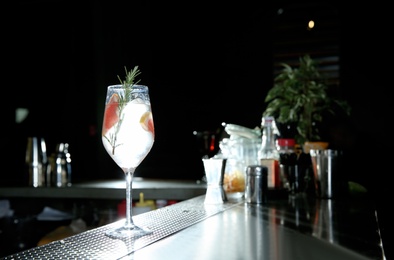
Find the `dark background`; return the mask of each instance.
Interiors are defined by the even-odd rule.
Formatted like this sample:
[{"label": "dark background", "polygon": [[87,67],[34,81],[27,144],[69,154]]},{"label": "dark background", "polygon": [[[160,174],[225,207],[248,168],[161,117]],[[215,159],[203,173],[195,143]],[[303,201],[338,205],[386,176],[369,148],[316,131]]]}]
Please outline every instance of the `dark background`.
[{"label": "dark background", "polygon": [[[138,176],[156,175],[166,178],[199,179],[202,175],[200,156],[193,131],[217,131],[223,122],[242,125],[251,128],[261,125],[261,113],[265,110],[264,98],[273,81],[273,65],[280,58],[277,45],[274,41],[278,9],[300,5],[298,12],[308,5],[308,0],[290,4],[285,1],[278,1],[261,6],[248,3],[242,5],[230,4],[197,4],[153,3],[145,1],[14,1],[6,11],[10,18],[5,25],[4,54],[6,63],[5,78],[13,91],[4,92],[6,107],[7,133],[7,142],[14,144],[10,159],[17,160],[16,167],[23,164],[27,136],[40,136],[46,139],[49,152],[53,151],[58,142],[70,142],[75,180],[122,177],[102,146],[100,137],[106,86],[119,83],[117,76],[124,77],[124,65],[129,69],[137,65],[141,68],[141,83],[149,85],[155,121],[156,138],[154,147],[137,171]],[[338,3],[321,1],[320,10],[324,4],[332,9],[338,22],[339,87],[341,95],[353,106],[352,116],[347,123],[342,138],[349,137],[343,148],[359,147],[358,153],[368,156],[372,154],[382,156],[388,139],[391,97],[389,82],[391,46],[387,31],[389,18],[383,5],[357,5],[346,7]],[[19,125],[14,122],[15,111],[18,107],[29,108],[29,117]],[[288,53],[296,53],[288,43]],[[24,170],[17,169],[15,177]],[[329,122],[335,125],[344,122]]]},{"label": "dark background", "polygon": [[[8,78],[14,86],[16,94],[11,94],[13,102],[7,109],[7,119],[14,128],[7,128],[14,137],[9,140],[13,145],[12,157],[17,168],[13,181],[21,182],[23,171],[23,162],[27,136],[40,136],[45,138],[49,152],[54,150],[58,142],[69,142],[73,163],[73,177],[74,181],[108,178],[123,178],[123,174],[103,149],[100,136],[106,89],[108,85],[118,83],[117,75],[124,76],[124,66],[131,68],[137,64],[141,70],[141,83],[149,86],[155,123],[156,138],[154,147],[137,171],[137,175],[148,177],[199,179],[203,176],[201,158],[193,131],[217,131],[223,122],[238,124],[253,128],[260,125],[265,91],[272,85],[272,58],[268,24],[263,24],[263,38],[259,39],[260,44],[255,51],[244,49],[249,42],[243,30],[249,26],[254,17],[248,18],[250,11],[248,7],[196,4],[181,5],[168,3],[153,4],[146,1],[81,1],[77,2],[61,1],[20,1],[11,6],[12,20],[7,29]],[[15,110],[19,107],[29,108],[30,114],[26,121],[20,124],[13,123]]]},{"label": "dark background", "polygon": [[[352,117],[344,122],[331,122],[341,131],[331,134],[337,135],[348,152],[347,163],[349,178],[367,187],[378,203],[379,209],[385,212],[392,201],[390,178],[393,173],[391,154],[392,147],[391,124],[393,107],[392,80],[392,51],[390,8],[376,1],[368,4],[342,4],[336,1],[272,1],[261,3],[247,2],[237,3],[217,2],[127,1],[14,1],[3,9],[6,18],[3,24],[3,83],[3,128],[3,149],[2,164],[10,166],[3,176],[0,185],[25,185],[24,156],[27,136],[40,136],[45,138],[49,152],[53,152],[57,143],[68,141],[73,162],[73,181],[123,178],[123,174],[103,149],[100,137],[106,87],[118,83],[117,75],[124,76],[124,66],[131,68],[138,64],[141,70],[141,83],[149,86],[155,123],[156,139],[152,150],[137,170],[136,175],[146,177],[200,179],[203,175],[201,158],[193,131],[217,131],[223,122],[237,124],[252,128],[260,126],[262,113],[265,109],[264,98],[268,90],[272,87],[275,58],[275,46],[272,39],[276,10],[290,4],[325,3],[335,10],[339,21],[340,93],[353,107]],[[15,111],[17,107],[29,108],[29,117],[21,124],[14,123]],[[388,222],[389,215],[382,215],[383,223]]]}]

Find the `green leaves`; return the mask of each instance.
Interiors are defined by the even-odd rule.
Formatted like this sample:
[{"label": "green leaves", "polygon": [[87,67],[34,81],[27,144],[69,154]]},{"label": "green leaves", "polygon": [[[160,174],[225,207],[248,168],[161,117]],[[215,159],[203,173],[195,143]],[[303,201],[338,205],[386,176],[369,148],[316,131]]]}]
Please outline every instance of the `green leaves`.
[{"label": "green leaves", "polygon": [[345,100],[337,100],[329,96],[327,92],[328,87],[316,66],[316,62],[308,55],[300,57],[300,66],[297,68],[293,68],[283,62],[283,70],[274,80],[274,86],[268,92],[264,102],[268,104],[262,116],[274,116],[277,122],[285,124],[296,123],[298,133],[295,137],[297,142],[302,144],[306,141],[315,141],[320,140],[319,130],[316,126],[316,123],[322,122],[324,113],[336,114],[332,107],[335,105],[339,107],[348,115],[350,114],[350,107]]},{"label": "green leaves", "polygon": [[125,87],[131,87],[135,84],[137,84],[140,82],[138,81],[134,83],[135,78],[142,73],[139,70],[138,66],[135,66],[134,69],[129,70],[131,71],[127,71],[127,69],[125,66],[125,71],[126,75],[125,80],[122,80],[118,74],[118,79],[119,79],[121,84]]},{"label": "green leaves", "polygon": [[127,99],[130,95],[132,90],[133,85],[137,84],[139,83],[139,79],[138,81],[134,83],[136,77],[142,73],[139,70],[138,66],[135,66],[133,70],[132,68],[129,72],[125,66],[125,74],[126,74],[124,82],[118,75],[118,78],[123,86],[123,87],[125,90],[124,96],[121,95],[120,98],[120,106],[119,104],[120,113],[120,115],[123,110],[123,109],[127,102],[126,97]]}]

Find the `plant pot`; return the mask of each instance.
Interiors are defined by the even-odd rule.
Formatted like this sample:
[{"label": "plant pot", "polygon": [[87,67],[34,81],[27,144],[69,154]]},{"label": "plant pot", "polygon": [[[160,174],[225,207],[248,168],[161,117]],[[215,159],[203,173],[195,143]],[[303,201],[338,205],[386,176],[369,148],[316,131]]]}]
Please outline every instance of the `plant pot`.
[{"label": "plant pot", "polygon": [[322,150],[327,149],[329,145],[329,143],[327,142],[318,141],[312,142],[313,141],[308,141],[304,143],[303,148],[303,152],[309,154],[311,149]]}]

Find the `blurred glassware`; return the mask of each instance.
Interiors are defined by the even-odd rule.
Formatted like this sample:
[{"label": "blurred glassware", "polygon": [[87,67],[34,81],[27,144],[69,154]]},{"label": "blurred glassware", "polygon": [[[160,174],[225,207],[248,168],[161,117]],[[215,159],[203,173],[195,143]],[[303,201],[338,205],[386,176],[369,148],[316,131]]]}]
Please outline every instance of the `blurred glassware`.
[{"label": "blurred glassware", "polygon": [[66,187],[71,186],[71,175],[72,171],[71,164],[71,156],[68,150],[70,145],[67,143],[58,143],[56,147],[56,151],[49,156],[49,162],[46,173],[47,179],[47,186],[62,187]]},{"label": "blurred glassware", "polygon": [[207,159],[212,157],[218,152],[219,148],[219,141],[221,133],[221,130],[218,129],[217,131],[193,131],[193,135],[195,136],[195,140],[198,152],[201,157],[202,158]]},{"label": "blurred glassware", "polygon": [[246,182],[245,199],[246,203],[257,204],[263,204],[267,202],[267,197],[268,187],[267,183],[268,179],[267,176],[268,172],[268,168],[266,166],[258,165],[249,165],[246,170]]},{"label": "blurred glassware", "polygon": [[318,198],[325,199],[342,198],[347,195],[348,189],[348,185],[345,174],[344,175],[342,170],[343,162],[343,152],[339,150],[327,149],[322,150],[316,149],[311,149],[310,152],[314,176],[315,188],[316,195]]},{"label": "blurred glassware", "polygon": [[227,160],[222,158],[214,158],[206,159],[202,158],[203,162],[205,173],[207,180],[207,187],[206,196],[204,202],[206,204],[220,204],[227,201],[226,193],[223,188],[223,182],[225,165]]},{"label": "blurred glassware", "polygon": [[45,186],[45,179],[46,169],[48,162],[46,147],[46,144],[44,138],[34,137],[28,137],[27,144],[25,162],[27,167],[27,171],[29,176],[29,183],[28,181],[29,186],[37,187],[41,187]]},{"label": "blurred glassware", "polygon": [[227,163],[225,168],[224,181],[224,189],[226,192],[228,199],[239,199],[243,197],[245,192],[246,168],[250,165],[255,165],[259,163],[257,155],[261,143],[259,139],[251,139],[244,137],[231,135],[230,138],[223,138],[219,145],[220,147],[220,152],[215,157],[227,158]]}]

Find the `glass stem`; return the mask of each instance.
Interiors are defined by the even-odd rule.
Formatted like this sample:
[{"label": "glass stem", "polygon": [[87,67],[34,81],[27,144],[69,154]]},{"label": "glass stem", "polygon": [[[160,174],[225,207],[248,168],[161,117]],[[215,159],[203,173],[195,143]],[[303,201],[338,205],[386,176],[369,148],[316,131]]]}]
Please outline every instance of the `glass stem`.
[{"label": "glass stem", "polygon": [[132,171],[128,171],[125,173],[126,185],[126,220],[125,227],[127,228],[131,228],[131,230],[134,226],[134,224],[132,218],[132,202],[133,204],[132,195],[132,180],[134,172]]}]

